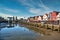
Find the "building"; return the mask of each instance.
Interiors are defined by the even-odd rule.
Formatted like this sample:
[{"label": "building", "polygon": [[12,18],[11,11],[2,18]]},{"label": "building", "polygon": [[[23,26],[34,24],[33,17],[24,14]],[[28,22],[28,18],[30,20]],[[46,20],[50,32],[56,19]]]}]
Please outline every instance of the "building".
[{"label": "building", "polygon": [[35,16],[35,20],[33,21],[39,22],[43,20],[43,16],[41,15],[39,16]]},{"label": "building", "polygon": [[60,13],[58,13],[56,20],[60,20]]},{"label": "building", "polygon": [[31,17],[28,18],[28,22],[31,21],[29,22],[34,21],[34,22],[45,21],[55,21],[60,20],[60,12],[52,11],[54,12],[50,12],[48,15],[46,12],[46,14],[42,16],[43,15]]},{"label": "building", "polygon": [[38,21],[43,21],[43,16],[40,15],[38,18]]},{"label": "building", "polygon": [[43,15],[43,21],[48,21],[48,14],[44,14],[46,15]]},{"label": "building", "polygon": [[38,17],[40,16],[35,16],[35,20],[33,21],[38,21]]},{"label": "building", "polygon": [[29,17],[27,20],[27,22],[31,22],[35,20],[35,17]]},{"label": "building", "polygon": [[54,11],[50,13],[50,20],[52,21],[56,21],[58,13],[59,12]]}]

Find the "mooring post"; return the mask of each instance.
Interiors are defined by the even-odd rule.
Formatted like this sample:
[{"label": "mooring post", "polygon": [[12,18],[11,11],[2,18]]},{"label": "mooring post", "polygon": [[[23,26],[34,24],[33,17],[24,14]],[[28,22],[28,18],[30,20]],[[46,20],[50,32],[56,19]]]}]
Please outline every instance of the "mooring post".
[{"label": "mooring post", "polygon": [[58,33],[60,30],[60,19],[59,22]]},{"label": "mooring post", "polygon": [[48,30],[48,21],[47,23],[47,27],[46,27]]},{"label": "mooring post", "polygon": [[54,25],[52,23],[52,32],[54,29]]}]

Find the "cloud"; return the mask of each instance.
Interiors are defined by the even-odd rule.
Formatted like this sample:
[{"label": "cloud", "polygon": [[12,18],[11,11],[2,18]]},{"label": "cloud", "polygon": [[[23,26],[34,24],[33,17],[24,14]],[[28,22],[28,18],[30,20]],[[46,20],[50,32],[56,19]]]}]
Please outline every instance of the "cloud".
[{"label": "cloud", "polygon": [[49,9],[50,8],[45,5],[44,4],[41,0],[37,0],[39,1],[36,0],[36,1],[35,3],[35,0],[19,0],[19,2],[23,4],[24,5],[28,5],[26,6],[36,8],[36,6],[39,7],[41,7],[45,9]]},{"label": "cloud", "polygon": [[0,12],[0,16],[7,17],[12,17],[12,15],[1,13]]},{"label": "cloud", "polygon": [[19,11],[20,10],[16,10],[7,8],[3,8],[3,9],[8,11],[11,12],[18,13]]},{"label": "cloud", "polygon": [[0,8],[1,10],[5,10],[11,12],[16,13],[20,12],[20,10],[8,8],[1,4],[0,3]]},{"label": "cloud", "polygon": [[43,15],[43,14],[48,13],[48,15],[50,11],[51,12],[54,10],[46,10],[39,8],[31,8],[30,7],[29,12],[34,14]]},{"label": "cloud", "polygon": [[34,3],[33,2],[32,0],[18,0],[19,2],[28,7],[34,7],[34,5],[30,3]]},{"label": "cloud", "polygon": [[41,10],[39,9],[30,8],[29,11],[30,13],[39,14],[41,13]]},{"label": "cloud", "polygon": [[[13,15],[2,13],[0,13],[0,16],[6,19],[9,19],[6,17],[13,17]],[[17,16],[18,19],[22,18],[27,19],[25,16],[25,18],[20,16]],[[15,15],[14,17],[16,17]]]},{"label": "cloud", "polygon": [[50,10],[50,8],[45,5],[44,4],[41,0],[39,2],[41,3],[37,4],[40,6],[38,7],[41,7],[45,9],[46,10]]},{"label": "cloud", "polygon": [[[47,6],[44,4],[42,0],[37,0],[39,1],[35,0],[20,0],[18,1],[24,5],[24,6],[28,6],[28,9],[30,13],[39,14],[41,14],[52,11],[52,9],[51,9]],[[38,7],[38,8],[37,9],[37,7]]]},{"label": "cloud", "polygon": [[8,17],[14,17],[12,15],[3,13],[0,13],[0,16],[5,18],[6,19]]}]

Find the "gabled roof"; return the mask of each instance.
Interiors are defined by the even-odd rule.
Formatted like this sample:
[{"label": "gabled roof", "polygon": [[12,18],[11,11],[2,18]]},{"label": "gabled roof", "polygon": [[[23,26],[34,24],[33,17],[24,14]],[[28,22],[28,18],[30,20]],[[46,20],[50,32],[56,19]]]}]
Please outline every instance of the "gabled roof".
[{"label": "gabled roof", "polygon": [[57,16],[60,12],[54,11],[49,13],[52,14],[54,12],[55,12]]},{"label": "gabled roof", "polygon": [[47,12],[45,15],[48,16]]}]

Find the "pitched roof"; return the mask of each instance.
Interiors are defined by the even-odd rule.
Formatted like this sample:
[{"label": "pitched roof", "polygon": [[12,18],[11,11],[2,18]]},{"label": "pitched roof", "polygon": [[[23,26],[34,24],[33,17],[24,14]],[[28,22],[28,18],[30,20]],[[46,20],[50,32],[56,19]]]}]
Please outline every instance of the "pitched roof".
[{"label": "pitched roof", "polygon": [[48,16],[47,12],[45,15]]}]

